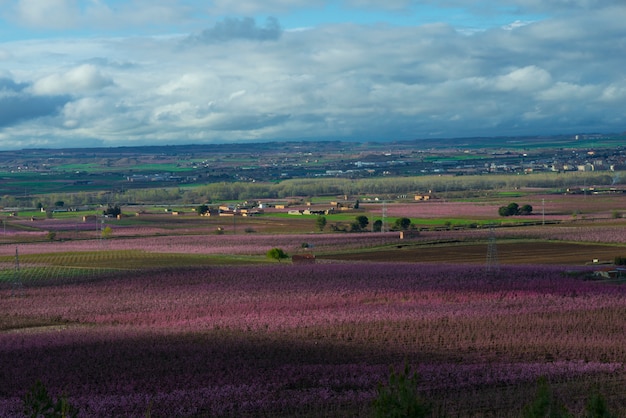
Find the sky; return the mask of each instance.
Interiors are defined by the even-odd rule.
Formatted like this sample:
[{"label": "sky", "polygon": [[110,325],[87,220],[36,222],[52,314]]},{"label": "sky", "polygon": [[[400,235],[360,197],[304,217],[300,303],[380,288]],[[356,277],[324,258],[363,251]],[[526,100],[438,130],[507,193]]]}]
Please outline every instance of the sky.
[{"label": "sky", "polygon": [[626,132],[626,1],[617,0],[211,0],[0,0],[0,150],[31,148],[100,147],[306,140],[393,141],[420,139]]}]

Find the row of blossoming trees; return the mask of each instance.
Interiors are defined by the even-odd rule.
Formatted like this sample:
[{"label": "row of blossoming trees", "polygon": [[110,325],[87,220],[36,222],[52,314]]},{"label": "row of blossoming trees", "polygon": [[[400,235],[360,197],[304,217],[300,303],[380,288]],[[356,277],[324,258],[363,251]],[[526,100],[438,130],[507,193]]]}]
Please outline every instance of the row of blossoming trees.
[{"label": "row of blossoming trees", "polygon": [[550,384],[554,398],[570,410],[582,414],[593,389],[605,395],[607,407],[623,414],[626,348],[622,322],[626,311],[626,287],[582,280],[557,267],[502,267],[498,275],[486,276],[481,266],[376,263],[296,265],[274,263],[270,265],[179,268],[113,273],[93,281],[28,287],[19,295],[6,288],[0,292],[0,371],[3,381],[12,383],[0,387],[0,416],[19,416],[24,395],[39,380],[53,397],[65,396],[85,416],[143,417],[149,409],[155,416],[367,416],[373,413],[379,383],[388,381],[390,366],[399,371],[405,363],[419,374],[418,390],[437,409],[451,416],[510,416],[520,412],[535,398],[538,379],[543,376]]}]

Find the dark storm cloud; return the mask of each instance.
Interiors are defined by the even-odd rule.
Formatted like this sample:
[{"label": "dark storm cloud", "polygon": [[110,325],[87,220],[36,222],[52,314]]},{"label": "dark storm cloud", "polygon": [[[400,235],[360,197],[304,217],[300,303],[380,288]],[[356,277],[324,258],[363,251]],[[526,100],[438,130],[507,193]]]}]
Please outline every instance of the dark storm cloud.
[{"label": "dark storm cloud", "polygon": [[0,128],[14,125],[23,121],[57,114],[60,108],[69,101],[69,97],[65,96],[50,96],[42,97],[34,96],[26,92],[28,85],[24,83],[18,83],[8,78],[0,78]]},{"label": "dark storm cloud", "polygon": [[204,43],[224,42],[239,39],[249,40],[268,41],[278,40],[282,34],[282,30],[277,19],[273,17],[267,18],[264,27],[257,26],[256,21],[252,18],[241,18],[243,19],[229,18],[215,24],[214,27],[204,30],[199,35],[189,38],[193,41]]},{"label": "dark storm cloud", "polygon": [[0,78],[0,95],[4,93],[11,92],[17,92],[21,91],[28,86],[24,83],[17,83],[14,81],[8,78]]}]

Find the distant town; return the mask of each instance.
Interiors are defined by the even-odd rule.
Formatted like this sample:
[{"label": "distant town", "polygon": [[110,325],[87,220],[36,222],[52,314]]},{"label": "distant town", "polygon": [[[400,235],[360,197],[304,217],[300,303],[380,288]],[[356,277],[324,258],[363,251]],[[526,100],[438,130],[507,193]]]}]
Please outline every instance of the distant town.
[{"label": "distant town", "polygon": [[[527,174],[541,172],[602,171],[613,176],[626,169],[625,135],[585,135],[521,138],[485,138],[368,143],[336,142],[280,142],[266,143],[69,149],[36,149],[0,152],[0,174],[4,180],[0,185],[0,196],[20,196],[42,192],[74,192],[113,189],[151,188],[190,184],[203,184],[219,182],[272,182],[297,178],[354,178],[441,175]],[[39,191],[37,182],[45,181],[48,189]]]}]

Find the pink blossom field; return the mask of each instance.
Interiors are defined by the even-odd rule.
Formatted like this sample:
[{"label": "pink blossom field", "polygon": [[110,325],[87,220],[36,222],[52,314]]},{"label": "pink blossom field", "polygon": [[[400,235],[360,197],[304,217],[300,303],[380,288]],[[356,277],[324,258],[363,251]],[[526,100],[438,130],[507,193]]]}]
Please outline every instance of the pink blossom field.
[{"label": "pink blossom field", "polygon": [[626,382],[626,336],[623,321],[626,311],[626,286],[585,280],[559,266],[503,266],[498,274],[487,275],[481,266],[455,265],[360,263],[297,265],[276,263],[269,265],[159,269],[114,273],[90,282],[26,287],[19,292],[6,288],[0,290],[0,379],[11,384],[0,385],[0,416],[19,416],[21,396],[38,379],[55,395],[66,393],[70,402],[79,408],[81,417],[133,417],[150,415],[161,417],[216,417],[369,416],[378,383],[386,381],[391,366],[398,370],[406,361],[419,375],[421,392],[449,416],[515,416],[533,397],[538,377],[545,376],[561,400],[572,410],[581,412],[591,389],[601,389],[611,409],[624,417],[626,406],[623,387]]},{"label": "pink blossom field", "polygon": [[[305,252],[326,252],[356,250],[399,244],[456,240],[463,241],[473,241],[488,240],[492,233],[498,239],[541,239],[580,242],[626,244],[626,222],[622,219],[612,219],[599,222],[571,222],[554,225],[550,224],[542,225],[496,228],[491,231],[487,228],[468,229],[462,230],[421,231],[419,235],[404,241],[399,239],[399,232],[344,234],[258,234],[220,235],[208,234],[194,235],[180,234],[179,230],[175,235],[126,237],[122,236],[109,239],[70,240],[49,242],[45,241],[17,243],[0,245],[0,256],[13,256],[17,247],[21,254],[27,254],[113,250],[137,250],[156,253],[213,254],[226,254],[255,256],[264,255],[270,248],[281,247],[289,254]],[[27,232],[39,236],[44,233]],[[303,244],[307,245],[308,249],[303,248]]]},{"label": "pink blossom field", "polygon": [[[626,216],[626,195],[619,194],[613,195],[584,195],[534,194],[534,195],[473,202],[440,199],[418,202],[389,204],[386,208],[387,216],[394,217],[423,218],[429,219],[446,218],[466,218],[470,220],[491,219],[498,219],[498,208],[512,202],[516,202],[520,205],[529,204],[533,207],[533,214],[519,218],[529,220],[551,220],[570,221],[576,218],[610,219],[614,211],[623,212]],[[382,203],[363,205],[374,214],[380,215],[382,211]]]},{"label": "pink blossom field", "polygon": [[286,234],[282,235],[266,234],[234,235],[179,235],[148,237],[83,240],[56,241],[0,245],[0,255],[14,255],[16,246],[21,254],[31,254],[61,252],[116,250],[140,250],[148,252],[165,253],[212,254],[264,255],[268,250],[274,247],[281,247],[290,254],[306,251],[302,244],[307,244],[311,250],[340,249],[358,249],[398,243],[400,235],[396,232],[384,233],[336,234]]},{"label": "pink blossom field", "polygon": [[[421,375],[420,391],[448,416],[516,416],[533,397],[539,377],[547,377],[558,398],[580,415],[591,390],[600,390],[617,416],[626,416],[626,335],[623,324],[626,311],[626,287],[622,284],[587,280],[585,266],[501,265],[499,273],[486,274],[484,265],[374,262],[370,252],[459,242],[484,244],[491,238],[505,240],[610,244],[619,250],[626,244],[626,222],[614,217],[589,195],[545,201],[546,219],[559,224],[453,230],[427,230],[402,241],[398,233],[299,233],[297,229],[279,233],[247,233],[215,235],[215,227],[190,217],[190,223],[178,219],[176,227],[109,223],[113,233],[105,238],[95,226],[57,219],[41,221],[41,231],[29,230],[29,221],[23,220],[21,230],[10,228],[0,239],[0,372],[0,392],[0,416],[20,416],[22,395],[39,379],[57,396],[65,393],[83,417],[214,417],[371,416],[377,385],[387,380],[391,366],[398,370],[406,362]],[[434,218],[461,216],[478,219],[495,219],[496,204],[434,201],[388,207],[389,217]],[[290,255],[312,253],[320,255],[318,263],[310,265],[270,262],[264,255],[277,246]],[[246,266],[212,264],[211,257],[227,260],[230,256],[245,258]],[[337,261],[342,252],[366,254],[362,261]],[[598,218],[572,215],[564,199]],[[22,287],[15,286],[15,253],[19,252]],[[536,213],[523,219],[539,221],[537,201],[532,202]],[[59,233],[55,240],[48,239],[48,232]]]}]

